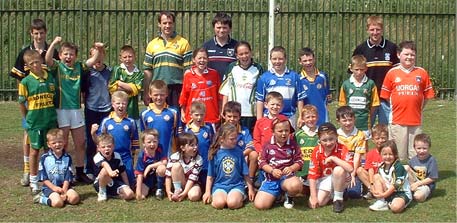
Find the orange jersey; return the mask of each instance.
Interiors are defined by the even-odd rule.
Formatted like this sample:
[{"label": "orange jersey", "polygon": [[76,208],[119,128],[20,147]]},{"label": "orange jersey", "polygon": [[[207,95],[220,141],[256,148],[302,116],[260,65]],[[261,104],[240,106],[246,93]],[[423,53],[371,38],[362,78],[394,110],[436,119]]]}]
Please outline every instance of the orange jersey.
[{"label": "orange jersey", "polygon": [[414,67],[409,71],[399,66],[393,68],[387,73],[382,86],[380,97],[390,101],[392,110],[391,115],[392,123],[394,124],[416,126],[421,125],[422,121],[422,112],[424,100],[434,98],[434,92],[430,78],[426,70],[420,67]]},{"label": "orange jersey", "polygon": [[325,150],[320,144],[315,147],[311,156],[311,161],[309,167],[308,179],[318,179],[322,177],[328,176],[332,174],[333,170],[337,165],[333,162],[325,163],[325,159],[331,156],[339,157],[338,158],[349,163],[351,163],[347,148],[343,144],[337,143],[335,147],[329,155],[325,155]]}]

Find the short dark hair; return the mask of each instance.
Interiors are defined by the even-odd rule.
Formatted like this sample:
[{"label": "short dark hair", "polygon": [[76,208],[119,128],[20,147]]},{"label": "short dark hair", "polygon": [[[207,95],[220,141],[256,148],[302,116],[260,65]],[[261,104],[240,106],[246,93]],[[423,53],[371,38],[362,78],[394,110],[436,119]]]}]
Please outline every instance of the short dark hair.
[{"label": "short dark hair", "polygon": [[282,46],[274,46],[270,51],[270,59],[273,52],[281,52],[283,53],[285,58],[287,58],[286,49]]},{"label": "short dark hair", "polygon": [[231,16],[224,12],[217,12],[212,21],[212,23],[213,27],[214,27],[216,23],[220,23],[226,25],[228,25],[231,29],[232,27],[232,21]]},{"label": "short dark hair", "polygon": [[336,116],[337,120],[342,119],[340,118],[351,117],[355,117],[355,114],[353,110],[350,106],[340,106],[336,111]]},{"label": "short dark hair", "polygon": [[158,16],[158,21],[160,24],[162,16],[164,15],[168,18],[170,18],[174,21],[172,22],[175,22],[175,17],[174,13],[173,13],[169,11],[161,11]]},{"label": "short dark hair", "polygon": [[66,48],[74,50],[76,55],[78,55],[78,48],[74,43],[68,42],[63,42],[60,47],[59,52],[60,53],[61,53],[64,51],[62,50]]},{"label": "short dark hair", "polygon": [[32,30],[36,30],[45,29],[43,30],[47,31],[46,23],[41,19],[37,18],[35,19],[33,19],[30,26],[30,32],[34,31]]},{"label": "short dark hair", "polygon": [[404,41],[399,44],[397,50],[398,53],[402,52],[403,49],[410,49],[414,51],[416,51],[416,45],[414,41],[412,41],[406,40],[408,41]]},{"label": "short dark hair", "polygon": [[419,133],[421,134],[417,134],[414,138],[414,144],[415,146],[415,142],[420,142],[427,143],[430,148],[431,146],[431,140],[430,136],[424,133]]},{"label": "short dark hair", "polygon": [[239,113],[237,114],[241,115],[241,104],[239,102],[233,101],[229,101],[224,105],[223,112],[224,116],[227,113]]},{"label": "short dark hair", "polygon": [[326,122],[319,126],[318,131],[318,137],[322,136],[322,134],[334,134],[338,136],[336,126],[329,122]]},{"label": "short dark hair", "polygon": [[315,57],[314,52],[311,48],[307,47],[302,48],[299,52],[299,58],[305,55]]}]

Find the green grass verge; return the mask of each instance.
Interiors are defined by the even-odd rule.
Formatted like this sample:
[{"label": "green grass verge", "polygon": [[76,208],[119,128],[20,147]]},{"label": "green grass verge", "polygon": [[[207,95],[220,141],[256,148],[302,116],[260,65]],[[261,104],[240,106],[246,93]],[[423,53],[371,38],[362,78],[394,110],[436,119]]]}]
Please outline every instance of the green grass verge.
[{"label": "green grass verge", "polygon": [[[19,185],[19,177],[21,173],[22,152],[20,148],[22,132],[20,125],[20,119],[16,103],[0,103],[1,122],[0,131],[1,140],[0,155],[0,196],[3,200],[0,210],[0,221],[40,221],[44,222],[55,221],[101,221],[105,222],[120,221],[219,221],[253,222],[326,221],[349,221],[440,222],[456,222],[456,108],[455,101],[431,101],[425,109],[423,130],[432,136],[432,153],[438,160],[440,178],[432,198],[424,203],[412,203],[402,214],[393,214],[389,212],[372,212],[368,208],[370,202],[363,200],[351,200],[345,203],[346,209],[342,214],[333,214],[331,205],[313,211],[305,206],[306,202],[304,198],[296,198],[296,204],[294,209],[288,210],[279,205],[267,211],[257,211],[250,202],[245,207],[238,210],[215,210],[209,205],[205,205],[200,202],[194,203],[187,201],[176,203],[165,201],[158,201],[153,198],[149,198],[143,201],[126,202],[116,199],[111,199],[103,203],[97,203],[95,190],[89,185],[76,187],[82,198],[81,204],[74,206],[67,206],[62,209],[55,209],[32,203],[32,198],[28,189]],[[334,102],[331,106],[331,113],[333,117],[336,105]]]}]

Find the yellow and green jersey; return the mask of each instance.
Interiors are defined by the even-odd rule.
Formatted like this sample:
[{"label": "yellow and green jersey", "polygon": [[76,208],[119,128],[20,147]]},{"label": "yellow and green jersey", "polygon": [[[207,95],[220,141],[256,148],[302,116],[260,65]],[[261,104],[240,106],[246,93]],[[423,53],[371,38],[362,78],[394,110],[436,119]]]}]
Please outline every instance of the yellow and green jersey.
[{"label": "yellow and green jersey", "polygon": [[79,61],[75,63],[73,67],[69,67],[62,62],[54,59],[54,66],[52,66],[50,72],[55,79],[56,90],[54,104],[57,109],[81,109],[81,77],[84,72],[88,72],[88,67],[83,63]]}]

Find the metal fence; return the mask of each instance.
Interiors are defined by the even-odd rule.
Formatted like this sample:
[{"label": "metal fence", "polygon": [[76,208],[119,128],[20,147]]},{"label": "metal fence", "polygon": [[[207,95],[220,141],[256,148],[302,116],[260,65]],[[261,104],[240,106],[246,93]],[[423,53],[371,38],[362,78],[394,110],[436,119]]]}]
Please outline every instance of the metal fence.
[{"label": "metal fence", "polygon": [[[1,17],[0,40],[2,46],[0,50],[0,100],[16,100],[16,81],[6,75],[13,65],[20,48],[30,43],[28,28],[31,20],[35,18],[43,18],[48,24],[48,41],[58,34],[68,41],[75,42],[80,48],[79,58],[83,60],[88,57],[88,49],[94,41],[103,41],[108,47],[106,62],[110,65],[118,64],[118,50],[125,44],[133,45],[137,52],[137,64],[142,64],[146,45],[158,32],[157,13],[163,10],[173,11],[177,15],[176,30],[190,41],[192,46],[199,46],[213,35],[211,20],[216,11],[224,11],[232,15],[233,21],[232,37],[239,40],[246,40],[252,44],[254,59],[266,67],[268,62],[268,0],[83,0],[1,0],[0,19]],[[428,70],[441,98],[454,98],[456,82],[456,0],[429,1],[422,0],[276,0],[275,45],[283,45],[288,53],[288,66],[296,70],[300,69],[297,60],[298,49],[306,46],[315,49],[318,67],[330,74],[332,89],[338,89],[343,80],[348,77],[346,71],[353,49],[367,37],[365,22],[368,15],[381,15],[384,19],[385,28],[384,35],[390,40],[397,43],[403,40],[415,40],[418,46],[417,64]]]}]

